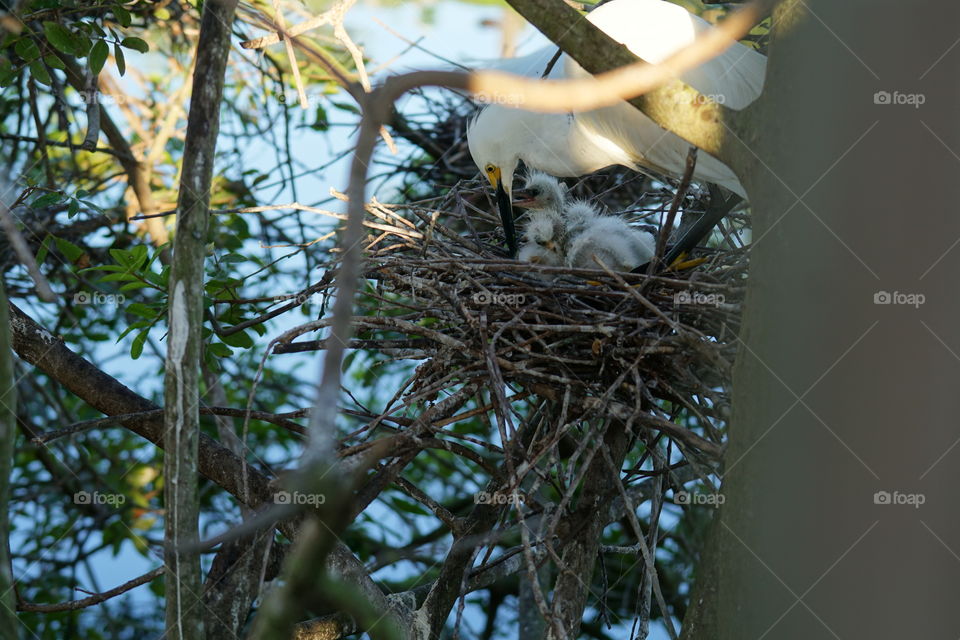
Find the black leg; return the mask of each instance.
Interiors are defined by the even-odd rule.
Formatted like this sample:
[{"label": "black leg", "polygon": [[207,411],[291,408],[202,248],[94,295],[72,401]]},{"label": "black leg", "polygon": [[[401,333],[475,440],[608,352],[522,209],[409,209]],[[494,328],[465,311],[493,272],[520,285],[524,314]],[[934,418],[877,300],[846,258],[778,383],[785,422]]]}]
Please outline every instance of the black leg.
[{"label": "black leg", "polygon": [[725,199],[721,190],[711,184],[711,198],[707,209],[701,217],[691,226],[686,231],[674,245],[666,252],[663,262],[664,267],[668,267],[680,257],[698,246],[733,208],[742,201],[741,197],[732,193]]}]

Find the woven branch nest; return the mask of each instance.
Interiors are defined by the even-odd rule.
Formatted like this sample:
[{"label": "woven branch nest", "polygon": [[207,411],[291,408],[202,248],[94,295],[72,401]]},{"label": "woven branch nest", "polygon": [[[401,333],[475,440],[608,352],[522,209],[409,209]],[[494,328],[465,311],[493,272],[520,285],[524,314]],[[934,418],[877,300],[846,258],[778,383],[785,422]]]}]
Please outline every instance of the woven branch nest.
[{"label": "woven branch nest", "polygon": [[367,209],[371,214],[364,275],[369,284],[354,323],[358,346],[375,349],[394,358],[420,362],[406,394],[420,401],[433,401],[442,391],[471,382],[503,396],[506,385],[518,396],[533,394],[562,404],[572,417],[629,419],[666,433],[686,449],[718,458],[729,413],[729,380],[736,349],[748,258],[746,250],[710,249],[699,253],[706,261],[692,269],[653,276],[613,272],[600,266],[591,270],[541,266],[506,258],[498,220],[479,183],[461,183],[441,198],[404,205],[383,205],[374,199]]}]

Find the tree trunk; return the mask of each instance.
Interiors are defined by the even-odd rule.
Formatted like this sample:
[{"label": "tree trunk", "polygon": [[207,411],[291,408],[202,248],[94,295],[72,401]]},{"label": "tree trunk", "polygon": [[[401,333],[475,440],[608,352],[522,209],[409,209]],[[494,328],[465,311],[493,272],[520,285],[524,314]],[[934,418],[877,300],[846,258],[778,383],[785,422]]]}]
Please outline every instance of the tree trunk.
[{"label": "tree trunk", "polygon": [[[956,27],[960,13],[956,6],[927,3],[877,6],[863,1],[793,3],[799,21],[779,35],[771,50],[766,92],[738,134],[753,152],[740,159],[753,167],[742,175],[753,205],[753,249],[723,486],[726,502],[704,552],[684,631],[686,639],[956,637],[951,598],[960,574],[960,522],[955,509],[937,511],[936,505],[954,506],[953,488],[960,482],[955,445],[960,312],[955,286],[960,252],[949,250],[960,234],[956,203],[960,201],[957,72]],[[924,295],[925,305],[919,297],[893,299],[893,292]],[[895,92],[919,102],[896,104]]]},{"label": "tree trunk", "polygon": [[[0,630],[0,637],[13,640],[18,637],[19,623],[16,616],[16,606],[15,589],[8,543],[10,531],[9,511],[10,486],[16,434],[16,382],[13,364],[13,352],[11,346],[9,316],[5,287],[0,280],[0,388],[2,392],[0,399]],[[3,202],[0,206],[6,206]]]},{"label": "tree trunk", "polygon": [[209,214],[209,202],[224,76],[236,0],[208,0],[204,5],[197,56],[204,63],[196,65],[178,202],[178,217],[170,284],[169,332],[165,384],[165,561],[168,569],[166,587],[166,637],[170,640],[202,639],[204,635],[201,572],[197,548],[199,507],[198,484],[199,396],[199,368],[202,351],[204,260]]}]

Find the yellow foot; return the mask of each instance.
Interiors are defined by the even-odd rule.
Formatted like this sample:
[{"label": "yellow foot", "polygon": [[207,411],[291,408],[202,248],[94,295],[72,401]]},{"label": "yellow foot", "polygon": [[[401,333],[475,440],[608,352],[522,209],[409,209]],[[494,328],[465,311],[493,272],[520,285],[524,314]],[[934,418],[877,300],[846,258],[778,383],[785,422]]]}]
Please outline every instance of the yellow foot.
[{"label": "yellow foot", "polygon": [[689,260],[685,260],[686,254],[684,254],[674,261],[674,263],[668,267],[667,271],[678,271],[690,269],[700,265],[706,262],[708,258],[700,258]]}]

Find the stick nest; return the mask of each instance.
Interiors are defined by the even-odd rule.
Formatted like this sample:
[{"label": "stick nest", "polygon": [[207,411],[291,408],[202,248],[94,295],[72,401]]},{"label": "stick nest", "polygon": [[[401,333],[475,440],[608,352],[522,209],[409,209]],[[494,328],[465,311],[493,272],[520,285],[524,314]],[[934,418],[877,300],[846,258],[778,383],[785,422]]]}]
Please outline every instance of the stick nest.
[{"label": "stick nest", "polygon": [[[739,328],[748,256],[744,248],[702,250],[707,261],[692,269],[653,276],[613,272],[601,265],[589,270],[535,265],[505,257],[502,234],[485,189],[478,182],[462,181],[442,197],[403,205],[385,205],[374,199],[368,207],[368,240],[364,276],[369,284],[354,320],[357,338],[352,346],[377,350],[392,357],[420,362],[405,394],[420,401],[434,401],[443,391],[469,383],[487,389],[501,413],[508,411],[506,390],[512,390],[512,401],[532,394],[558,404],[567,420],[606,417],[625,420],[666,433],[689,453],[691,448],[711,459],[719,457],[730,406],[729,382]],[[659,212],[648,206],[647,219]],[[669,199],[660,198],[661,213]]]}]

